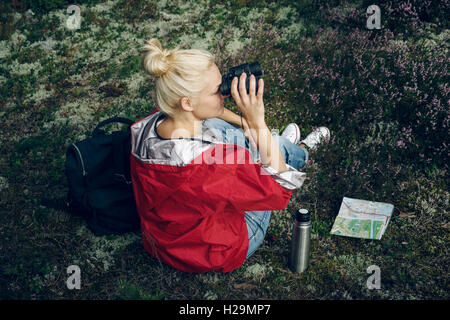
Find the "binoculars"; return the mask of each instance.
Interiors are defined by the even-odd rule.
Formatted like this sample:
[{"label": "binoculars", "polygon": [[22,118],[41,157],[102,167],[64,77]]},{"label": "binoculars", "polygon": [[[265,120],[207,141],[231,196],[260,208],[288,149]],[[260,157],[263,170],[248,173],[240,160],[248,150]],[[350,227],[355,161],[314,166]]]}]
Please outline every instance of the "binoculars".
[{"label": "binoculars", "polygon": [[[238,66],[232,67],[230,68],[228,73],[222,76],[222,82],[219,89],[222,95],[230,95],[231,89],[231,83],[234,77],[238,77],[238,79],[243,72],[247,73],[246,84],[246,90],[249,94],[249,87],[250,75],[254,75],[256,79],[256,88],[255,92],[259,91],[258,90],[258,80],[262,74],[262,70],[258,62],[248,63],[242,64]],[[239,89],[239,82],[238,87]]]}]

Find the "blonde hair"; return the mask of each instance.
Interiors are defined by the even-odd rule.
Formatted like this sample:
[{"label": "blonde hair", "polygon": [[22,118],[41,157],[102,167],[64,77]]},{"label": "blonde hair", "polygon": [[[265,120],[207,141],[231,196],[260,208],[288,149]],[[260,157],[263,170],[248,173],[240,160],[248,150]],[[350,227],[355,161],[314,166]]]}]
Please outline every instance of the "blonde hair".
[{"label": "blonde hair", "polygon": [[177,105],[182,97],[187,97],[194,100],[205,88],[207,84],[206,79],[202,76],[214,63],[214,56],[207,51],[194,49],[188,50],[176,48],[171,50],[162,48],[160,41],[156,39],[146,40],[146,44],[142,47],[143,53],[143,57],[142,61],[144,70],[149,74],[156,77],[156,101],[161,111],[171,117],[176,113]]}]

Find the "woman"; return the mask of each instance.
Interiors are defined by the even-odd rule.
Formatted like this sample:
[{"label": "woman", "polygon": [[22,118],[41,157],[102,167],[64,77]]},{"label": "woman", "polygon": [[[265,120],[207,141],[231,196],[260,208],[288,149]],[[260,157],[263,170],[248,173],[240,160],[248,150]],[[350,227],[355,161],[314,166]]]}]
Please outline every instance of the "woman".
[{"label": "woman", "polygon": [[[220,93],[221,75],[210,53],[202,50],[164,50],[158,40],[150,39],[144,47],[143,66],[146,72],[156,77],[156,99],[158,106],[157,111],[137,122],[131,127],[132,139],[131,172],[137,207],[141,220],[143,247],[153,256],[165,263],[185,272],[231,271],[239,267],[261,245],[269,223],[271,210],[280,210],[286,207],[294,190],[304,183],[305,173],[297,171],[307,162],[308,153],[304,147],[296,145],[300,139],[298,127],[294,124],[280,136],[272,136],[265,122],[263,97],[264,81],[259,80],[257,93],[255,77],[251,76],[248,95],[245,88],[245,74],[232,82],[231,94],[242,114],[242,119],[224,107],[224,96]],[[313,148],[323,138],[329,138],[329,132],[322,127],[312,133],[302,143]],[[245,126],[245,133],[227,122]]]}]

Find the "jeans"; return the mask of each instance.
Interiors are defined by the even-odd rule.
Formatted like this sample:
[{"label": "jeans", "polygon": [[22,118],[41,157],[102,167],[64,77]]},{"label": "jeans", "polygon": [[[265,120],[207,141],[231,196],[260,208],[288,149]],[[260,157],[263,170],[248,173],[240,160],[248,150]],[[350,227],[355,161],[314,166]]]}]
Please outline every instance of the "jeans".
[{"label": "jeans", "polygon": [[[260,155],[258,151],[253,149],[249,141],[245,136],[243,130],[235,127],[229,123],[218,118],[205,119],[204,125],[213,130],[217,137],[225,143],[238,145],[249,150],[255,163],[260,159]],[[263,242],[270,220],[271,211],[246,211],[244,217],[246,222],[249,240],[249,246],[246,258],[247,259],[252,255]],[[285,162],[296,169],[303,168],[308,160],[309,154],[305,148],[294,144],[284,137],[277,135],[273,135],[279,147]]]}]

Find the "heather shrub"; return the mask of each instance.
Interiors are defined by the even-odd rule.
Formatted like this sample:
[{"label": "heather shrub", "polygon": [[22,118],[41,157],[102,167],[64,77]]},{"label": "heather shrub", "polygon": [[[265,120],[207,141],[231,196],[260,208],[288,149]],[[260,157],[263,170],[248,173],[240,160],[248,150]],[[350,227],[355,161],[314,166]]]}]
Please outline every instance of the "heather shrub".
[{"label": "heather shrub", "polygon": [[[381,8],[383,25],[396,33],[403,33],[413,35],[416,33],[420,33],[423,26],[423,22],[431,22],[436,24],[442,28],[449,28],[448,13],[450,9],[450,1],[448,0],[435,1],[429,0],[410,0],[404,1],[382,0],[375,3]],[[366,8],[375,2],[369,0],[363,0],[362,8]]]},{"label": "heather shrub", "polygon": [[313,179],[301,191],[303,201],[320,199],[325,211],[334,216],[344,195],[352,197],[390,202],[399,194],[398,184],[416,170],[429,170],[433,168],[448,168],[448,144],[449,118],[448,99],[449,89],[447,85],[449,61],[443,42],[431,47],[423,42],[408,42],[397,41],[392,31],[386,29],[375,32],[363,28],[343,31],[336,29],[319,29],[314,36],[290,42],[281,42],[282,34],[276,33],[261,19],[251,35],[251,44],[230,57],[220,56],[220,44],[217,49],[219,57],[218,63],[223,68],[249,61],[259,61],[264,69],[266,118],[270,126],[281,129],[290,122],[297,122],[301,125],[302,136],[306,136],[314,127],[327,126],[331,131],[333,137],[328,145],[323,145],[316,151],[311,153],[312,158],[305,169]]},{"label": "heather shrub", "polygon": [[445,53],[445,44],[440,44],[430,49],[422,43],[413,43],[407,46],[402,42],[394,41],[393,33],[388,30],[373,36],[371,30],[355,30],[351,33],[344,34],[334,30],[319,30],[314,39],[304,39],[290,45],[289,51],[277,46],[277,34],[264,27],[262,21],[255,28],[252,44],[227,61],[227,66],[259,59],[265,71],[266,94],[268,118],[276,125],[282,125],[281,120],[299,120],[307,130],[314,126],[327,125],[337,134],[354,139],[359,135],[364,135],[372,124],[381,121],[395,122],[398,127],[389,140],[383,141],[396,150],[395,154],[400,159],[406,158],[413,164],[429,164],[433,162],[442,167],[449,161],[445,142],[448,131],[449,112],[446,106],[449,89],[446,83],[449,60]]},{"label": "heather shrub", "polygon": [[381,29],[390,29],[396,36],[419,37],[423,32],[425,23],[432,23],[438,28],[448,28],[448,19],[446,16],[450,9],[450,1],[446,0],[441,1],[421,0],[406,0],[399,1],[385,0],[374,2],[370,0],[364,0],[361,2],[346,1],[334,2],[324,2],[320,1],[315,3],[315,12],[316,20],[321,21],[321,24],[335,28],[339,28],[341,31],[366,28],[366,20],[369,15],[365,12],[369,6],[374,4],[380,7],[381,21]]}]

